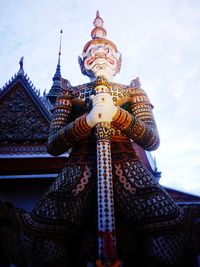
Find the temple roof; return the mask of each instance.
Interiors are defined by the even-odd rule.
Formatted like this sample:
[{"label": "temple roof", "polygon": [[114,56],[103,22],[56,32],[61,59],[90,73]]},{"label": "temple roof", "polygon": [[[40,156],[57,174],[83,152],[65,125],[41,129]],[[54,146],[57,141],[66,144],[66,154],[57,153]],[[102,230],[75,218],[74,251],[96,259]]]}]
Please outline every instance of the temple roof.
[{"label": "temple roof", "polygon": [[0,142],[10,142],[17,141],[19,142],[46,139],[48,135],[49,128],[51,116],[50,110],[50,106],[47,101],[44,101],[44,95],[42,98],[40,95],[40,91],[36,89],[26,74],[24,74],[23,66],[23,62],[21,58],[20,63],[20,68],[18,72],[13,76],[9,82],[4,85],[0,92],[0,114],[1,118],[0,123]]},{"label": "temple roof", "polygon": [[200,204],[200,196],[194,195],[195,194],[190,194],[185,192],[179,191],[171,188],[165,187],[167,191],[174,200],[178,203],[187,204],[187,205],[190,204]]}]

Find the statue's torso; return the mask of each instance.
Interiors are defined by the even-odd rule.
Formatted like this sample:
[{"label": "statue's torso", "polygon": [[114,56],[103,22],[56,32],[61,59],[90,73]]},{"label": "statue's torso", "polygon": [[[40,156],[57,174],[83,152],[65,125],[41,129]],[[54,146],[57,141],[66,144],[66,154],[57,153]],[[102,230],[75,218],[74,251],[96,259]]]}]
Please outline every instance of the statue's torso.
[{"label": "statue's torso", "polygon": [[[70,88],[71,94],[72,109],[70,117],[72,121],[85,113],[89,112],[91,108],[91,102],[90,97],[96,93],[94,89],[94,83],[89,83],[78,86]],[[124,161],[137,160],[138,158],[134,150],[133,141],[128,138],[125,134],[111,125],[111,141],[112,155],[113,161]],[[141,98],[147,96],[143,94],[143,90],[119,84],[115,84],[113,83],[110,88],[109,92],[113,98],[114,103],[130,113],[132,112],[131,109],[132,101],[139,101],[143,99]],[[94,130],[91,135],[83,140],[77,143],[73,146],[71,155],[70,162],[88,163],[96,159],[96,142]]]}]

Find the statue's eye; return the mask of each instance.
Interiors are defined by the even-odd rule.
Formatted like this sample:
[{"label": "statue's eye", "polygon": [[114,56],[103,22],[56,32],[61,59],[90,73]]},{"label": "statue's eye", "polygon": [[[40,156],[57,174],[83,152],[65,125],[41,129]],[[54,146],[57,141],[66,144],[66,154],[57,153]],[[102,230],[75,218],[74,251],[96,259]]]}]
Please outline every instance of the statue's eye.
[{"label": "statue's eye", "polygon": [[111,51],[112,50],[108,47],[105,47],[105,49],[106,53],[110,53]]},{"label": "statue's eye", "polygon": [[91,48],[90,53],[91,54],[93,54],[95,52],[95,48],[93,48],[95,47]]}]

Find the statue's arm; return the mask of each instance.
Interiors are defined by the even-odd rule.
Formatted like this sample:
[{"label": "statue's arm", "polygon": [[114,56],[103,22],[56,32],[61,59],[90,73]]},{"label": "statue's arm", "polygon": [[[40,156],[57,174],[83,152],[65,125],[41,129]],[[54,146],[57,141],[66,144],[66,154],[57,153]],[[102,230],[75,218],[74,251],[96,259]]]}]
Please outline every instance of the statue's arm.
[{"label": "statue's arm", "polygon": [[62,154],[72,147],[74,143],[89,135],[92,129],[87,125],[86,120],[86,113],[73,121],[70,121],[70,115],[72,108],[71,97],[70,92],[67,91],[57,98],[56,103],[53,110],[53,117],[51,122],[49,135],[48,140],[47,148],[49,153],[55,156]]},{"label": "statue's arm", "polygon": [[113,119],[112,123],[114,127],[119,129],[130,138],[144,149],[150,151],[157,149],[160,143],[159,135],[157,129],[156,123],[153,114],[152,110],[153,108],[151,104],[148,99],[147,95],[145,93],[142,89],[137,89],[130,92],[131,100],[131,113],[127,111],[122,108],[119,108]]}]

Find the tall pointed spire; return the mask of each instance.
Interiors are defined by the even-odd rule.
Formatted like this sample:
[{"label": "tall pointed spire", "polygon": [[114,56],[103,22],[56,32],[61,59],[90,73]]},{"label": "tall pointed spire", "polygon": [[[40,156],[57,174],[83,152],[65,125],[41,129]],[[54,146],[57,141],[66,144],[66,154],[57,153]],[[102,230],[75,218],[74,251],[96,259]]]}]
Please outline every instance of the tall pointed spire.
[{"label": "tall pointed spire", "polygon": [[63,32],[61,28],[60,33],[60,40],[59,49],[58,58],[58,62],[55,74],[53,78],[53,82],[54,80],[58,80],[58,77],[60,81],[61,75],[61,69],[60,64],[61,56],[61,52],[62,38],[62,34]]},{"label": "tall pointed spire", "polygon": [[61,28],[60,33],[60,43],[59,47],[58,60],[58,65],[60,65],[61,52],[62,38],[62,34],[63,32]]},{"label": "tall pointed spire", "polygon": [[48,94],[47,93],[47,97],[53,106],[53,104],[54,104],[58,95],[62,92],[61,81],[61,68],[60,64],[61,58],[61,52],[62,38],[62,34],[63,32],[61,28],[60,33],[60,41],[59,46],[58,61],[56,69],[56,71],[52,80],[53,80],[53,83],[51,88]]}]

